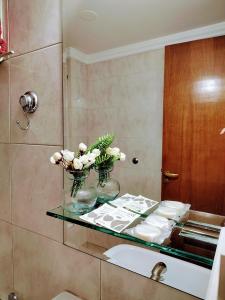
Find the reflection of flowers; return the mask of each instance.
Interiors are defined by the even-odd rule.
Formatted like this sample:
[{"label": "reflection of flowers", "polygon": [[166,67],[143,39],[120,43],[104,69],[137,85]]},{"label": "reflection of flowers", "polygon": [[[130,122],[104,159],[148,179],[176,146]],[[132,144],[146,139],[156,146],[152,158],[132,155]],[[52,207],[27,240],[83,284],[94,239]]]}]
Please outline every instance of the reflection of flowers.
[{"label": "reflection of flowers", "polygon": [[79,150],[83,152],[85,152],[87,150],[87,146],[83,143],[80,143],[79,146]]},{"label": "reflection of flowers", "polygon": [[114,157],[115,158],[117,159],[115,160],[119,160],[124,161],[126,159],[126,155],[125,154],[121,152],[119,148],[115,147],[114,148],[108,147],[106,150],[106,154],[107,154]]},{"label": "reflection of flowers", "polygon": [[73,152],[67,149],[56,152],[50,157],[50,162],[55,165],[61,165],[65,170],[73,175],[73,185],[71,191],[71,196],[76,196],[77,191],[80,189],[89,171],[94,167],[98,170],[107,170],[107,172],[99,172],[100,181],[103,182],[107,173],[111,171],[115,161],[123,161],[126,159],[126,155],[117,147],[112,148],[110,147],[114,139],[114,135],[107,135],[99,137],[96,142],[88,147],[84,143],[80,143],[78,149],[78,153]]},{"label": "reflection of flowers", "polygon": [[120,155],[120,159],[121,161],[125,161],[126,157],[126,155],[125,154],[121,152]]},{"label": "reflection of flowers", "polygon": [[97,139],[97,141],[93,144],[96,149],[95,151],[99,150],[98,155],[95,161],[95,168],[99,169],[102,168],[112,168],[114,164],[114,162],[119,160],[121,161],[125,161],[126,157],[126,156],[123,152],[122,153],[118,147],[110,147],[114,139],[114,135],[110,135],[108,134],[106,135],[101,137]]},{"label": "reflection of flowers", "polygon": [[[94,148],[99,150],[98,155],[95,160],[94,166],[96,170],[99,174],[99,186],[104,187],[106,182],[108,181],[110,177],[109,176],[115,162],[119,160],[121,161],[125,161],[126,157],[126,156],[123,152],[122,153],[118,147],[114,147],[114,148],[110,147],[113,142],[114,138],[114,135],[110,135],[108,134],[106,135],[98,138],[96,142],[93,145]],[[93,152],[95,151],[97,150],[93,150]]]},{"label": "reflection of flowers", "polygon": [[53,164],[61,165],[66,171],[70,172],[76,170],[81,170],[85,169],[86,170],[91,168],[95,162],[96,158],[100,155],[100,151],[98,149],[94,149],[90,152],[85,153],[86,149],[87,151],[87,147],[85,144],[81,143],[79,146],[79,152],[76,158],[75,153],[68,150],[62,150],[53,154],[50,159],[50,162]]}]

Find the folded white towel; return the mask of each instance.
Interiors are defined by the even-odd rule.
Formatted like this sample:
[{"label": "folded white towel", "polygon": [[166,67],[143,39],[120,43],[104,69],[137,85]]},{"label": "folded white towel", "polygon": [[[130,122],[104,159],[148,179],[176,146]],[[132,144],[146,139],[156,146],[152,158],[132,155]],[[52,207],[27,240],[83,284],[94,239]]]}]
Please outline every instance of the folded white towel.
[{"label": "folded white towel", "polygon": [[51,300],[81,300],[81,299],[75,296],[70,293],[66,292],[64,292],[58,295],[54,298]]}]

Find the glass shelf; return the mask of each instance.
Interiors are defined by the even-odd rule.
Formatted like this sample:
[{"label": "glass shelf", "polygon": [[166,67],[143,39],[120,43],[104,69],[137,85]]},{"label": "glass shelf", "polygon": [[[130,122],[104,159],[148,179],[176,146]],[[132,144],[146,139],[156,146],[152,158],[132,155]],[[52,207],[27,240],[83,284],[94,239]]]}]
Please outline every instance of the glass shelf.
[{"label": "glass shelf", "polygon": [[[47,211],[47,215],[61,220],[82,226],[88,228],[116,237],[132,242],[136,243],[148,248],[156,249],[162,253],[188,261],[205,267],[210,269],[212,266],[218,238],[207,237],[207,235],[202,235],[200,234],[183,232],[185,224],[181,223],[177,223],[173,229],[170,240],[161,245],[152,242],[148,242],[125,233],[118,233],[109,229],[89,223],[83,220],[77,215],[71,212],[66,211],[61,206],[54,209]],[[143,221],[143,216],[140,216],[135,222],[139,223],[139,222]]]}]

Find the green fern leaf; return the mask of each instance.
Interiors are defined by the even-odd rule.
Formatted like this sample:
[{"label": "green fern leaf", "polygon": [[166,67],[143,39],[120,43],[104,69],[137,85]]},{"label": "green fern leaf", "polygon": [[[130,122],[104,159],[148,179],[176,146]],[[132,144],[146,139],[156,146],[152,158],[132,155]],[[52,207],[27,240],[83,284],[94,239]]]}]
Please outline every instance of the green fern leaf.
[{"label": "green fern leaf", "polygon": [[107,149],[112,143],[114,139],[114,135],[110,134],[106,134],[106,135],[99,137],[95,143],[89,146],[87,150],[86,149],[86,153],[93,151],[93,149],[100,149],[98,150],[103,151]]},{"label": "green fern leaf", "polygon": [[105,164],[109,162],[110,159],[111,161],[111,156],[107,154],[102,154],[104,155],[101,155],[97,157],[96,156],[95,165],[98,166]]}]

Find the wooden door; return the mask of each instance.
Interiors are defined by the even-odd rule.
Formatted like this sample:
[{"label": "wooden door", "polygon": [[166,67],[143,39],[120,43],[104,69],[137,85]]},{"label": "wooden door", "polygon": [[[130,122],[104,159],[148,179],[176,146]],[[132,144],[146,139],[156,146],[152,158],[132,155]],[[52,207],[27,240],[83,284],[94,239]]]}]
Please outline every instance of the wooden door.
[{"label": "wooden door", "polygon": [[163,161],[162,170],[174,173],[179,174],[179,177],[173,179],[163,175],[162,192],[162,199],[170,199],[183,201],[192,205],[192,209],[219,214],[225,215],[225,133],[222,128],[225,128],[225,36],[213,38],[179,44],[166,47],[165,54],[165,72],[164,105],[163,144]]}]

